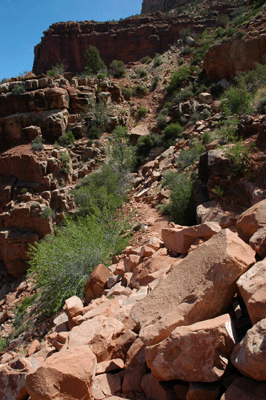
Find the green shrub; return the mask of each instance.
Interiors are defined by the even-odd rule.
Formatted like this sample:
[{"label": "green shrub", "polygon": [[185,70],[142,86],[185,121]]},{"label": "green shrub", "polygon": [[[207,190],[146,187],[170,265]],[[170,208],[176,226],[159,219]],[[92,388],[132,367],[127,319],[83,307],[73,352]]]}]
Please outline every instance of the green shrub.
[{"label": "green shrub", "polygon": [[53,76],[60,74],[58,75],[62,75],[66,72],[66,68],[67,68],[64,63],[57,63],[56,66],[52,66],[52,69],[47,71],[46,74],[48,76],[55,77]]},{"label": "green shrub", "polygon": [[146,64],[150,64],[152,60],[151,59],[149,56],[146,56],[141,59],[141,63]]},{"label": "green shrub", "polygon": [[94,46],[90,45],[87,50],[86,50],[84,55],[87,65],[84,69],[84,73],[96,75],[101,69],[105,70],[107,69],[105,64],[101,58],[100,55],[99,50]]},{"label": "green shrub", "polygon": [[138,141],[136,145],[136,155],[138,160],[142,158],[147,157],[151,149],[158,146],[162,145],[162,140],[161,136],[153,133],[150,134],[142,137],[138,140]]},{"label": "green shrub", "polygon": [[0,354],[8,345],[8,341],[0,337]]},{"label": "green shrub", "polygon": [[245,31],[243,30],[238,30],[236,33],[236,38],[239,39],[240,39],[245,35]]},{"label": "green shrub", "polygon": [[42,137],[38,136],[37,136],[32,140],[31,144],[32,148],[36,151],[41,151],[43,148],[43,144]]},{"label": "green shrub", "polygon": [[164,176],[164,185],[169,187],[170,191],[171,191],[169,204],[165,208],[165,212],[169,214],[169,220],[181,225],[194,225],[196,222],[196,204],[195,197],[193,189],[194,183],[192,179],[187,175],[181,175],[175,172],[169,171]]},{"label": "green shrub", "polygon": [[209,110],[205,108],[200,114],[200,117],[205,120],[206,119],[210,117],[211,116],[211,112]]},{"label": "green shrub", "polygon": [[229,22],[229,17],[226,15],[219,15],[217,21],[217,25],[220,27],[225,28]]},{"label": "green shrub", "polygon": [[200,156],[204,151],[205,150],[204,145],[203,145],[198,142],[197,142],[188,150],[184,150],[184,149],[179,153],[177,161],[178,167],[181,171],[192,165],[198,160]]},{"label": "green shrub", "polygon": [[59,137],[58,141],[60,145],[67,148],[72,147],[75,141],[75,138],[72,132],[73,131],[67,131],[63,136]]},{"label": "green shrub", "polygon": [[26,92],[26,90],[24,86],[22,85],[17,85],[12,89],[12,93],[15,94],[21,94]]},{"label": "green shrub", "polygon": [[181,102],[187,101],[189,98],[193,98],[194,96],[192,85],[189,85],[184,88],[184,89],[177,92],[174,96],[172,100],[173,104],[178,104]]},{"label": "green shrub", "polygon": [[126,72],[124,63],[122,61],[114,60],[110,63],[109,70],[110,74],[116,78],[121,78],[125,76],[125,72]]},{"label": "green shrub", "polygon": [[218,197],[221,198],[224,194],[224,190],[221,186],[217,186],[210,191]]},{"label": "green shrub", "polygon": [[136,77],[137,78],[143,78],[147,76],[147,74],[146,70],[142,69],[144,68],[136,67],[134,70]]},{"label": "green shrub", "polygon": [[251,147],[246,145],[241,141],[237,141],[232,147],[229,147],[225,150],[225,154],[229,161],[230,165],[230,174],[232,179],[234,179],[243,174],[246,169],[248,168],[250,161],[248,155],[251,149]]},{"label": "green shrub", "polygon": [[173,73],[172,75],[170,84],[166,87],[167,92],[170,94],[172,94],[179,89],[182,83],[188,78],[189,72],[189,68],[185,65],[183,65],[180,69],[180,70]]},{"label": "green shrub", "polygon": [[157,86],[160,79],[159,76],[155,76],[153,79],[152,84],[150,90],[153,91],[155,90]]},{"label": "green shrub", "polygon": [[218,27],[220,28],[217,28],[214,34],[215,36],[215,38],[220,38],[224,36],[225,32],[223,28],[222,27]]},{"label": "green shrub", "polygon": [[40,216],[44,219],[48,219],[50,218],[55,219],[55,215],[56,216],[54,209],[53,211],[50,207],[46,207],[41,211]]},{"label": "green shrub", "polygon": [[227,115],[237,114],[241,112],[248,112],[250,107],[251,98],[251,94],[247,91],[247,88],[243,86],[237,87],[230,86],[225,92],[221,99],[222,101],[222,108],[226,114]]},{"label": "green shrub", "polygon": [[163,134],[166,141],[171,141],[177,138],[183,137],[182,136],[183,130],[182,126],[178,123],[171,123],[163,130]]},{"label": "green shrub", "polygon": [[161,112],[156,119],[157,127],[161,130],[165,129],[168,123],[167,116],[168,115],[163,115]]},{"label": "green shrub", "polygon": [[144,107],[142,107],[138,109],[137,112],[138,118],[140,118],[140,119],[144,117],[146,115],[147,111],[148,110]]},{"label": "green shrub", "polygon": [[123,97],[127,100],[131,100],[130,99],[132,95],[132,90],[129,88],[123,87],[122,89],[122,93]]},{"label": "green shrub", "polygon": [[132,92],[133,95],[138,97],[142,97],[145,96],[148,92],[148,91],[147,87],[146,87],[139,85],[137,85],[133,87]]},{"label": "green shrub", "polygon": [[93,126],[89,129],[88,130],[87,134],[88,138],[95,140],[93,139],[98,139],[100,138],[102,134],[102,130],[97,126]]},{"label": "green shrub", "polygon": [[158,53],[157,52],[153,61],[153,67],[155,67],[155,68],[161,65],[163,62],[161,55]]}]

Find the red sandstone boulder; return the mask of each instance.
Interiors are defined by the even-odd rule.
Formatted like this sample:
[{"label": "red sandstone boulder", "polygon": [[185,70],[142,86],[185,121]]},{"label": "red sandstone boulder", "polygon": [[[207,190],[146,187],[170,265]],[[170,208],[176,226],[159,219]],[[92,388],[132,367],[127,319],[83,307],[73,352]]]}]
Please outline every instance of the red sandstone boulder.
[{"label": "red sandstone boulder", "polygon": [[255,324],[266,317],[266,258],[262,261],[257,263],[253,266],[240,277],[237,282],[238,287],[241,295],[247,307],[248,312],[251,320],[253,324]]},{"label": "red sandstone boulder", "polygon": [[188,382],[214,382],[218,380],[223,376],[230,361],[230,354],[235,343],[233,331],[232,321],[228,313],[216,318],[196,323],[189,326],[182,326],[175,329],[168,338],[156,345],[147,347],[145,352],[147,364],[155,378],[160,381],[177,379],[184,380]]},{"label": "red sandstone boulder", "polygon": [[265,227],[257,230],[251,237],[249,241],[250,246],[252,247],[261,258],[265,258],[266,256],[266,227]]},{"label": "red sandstone boulder", "polygon": [[90,301],[99,297],[101,297],[106,286],[107,279],[111,276],[113,276],[113,273],[107,268],[102,264],[99,264],[92,272],[84,287],[84,291],[86,298]]},{"label": "red sandstone boulder", "polygon": [[131,316],[141,328],[140,336],[147,345],[157,343],[169,336],[176,327],[182,325],[189,325],[199,321],[212,318],[226,312],[237,289],[236,281],[255,261],[255,252],[235,234],[226,228],[204,243],[179,262],[160,284],[142,300],[132,307]]},{"label": "red sandstone boulder", "polygon": [[96,358],[95,356],[88,346],[80,346],[76,348],[54,354],[50,357],[38,368],[34,372],[27,375],[26,380],[26,384],[27,390],[32,400],[67,400],[78,400],[82,399],[87,400],[92,400],[92,382],[95,375],[96,365]]},{"label": "red sandstone boulder", "polygon": [[239,235],[244,241],[248,242],[252,235],[260,229],[266,227],[266,200],[262,200],[251,207],[241,214],[237,221],[236,227]]},{"label": "red sandstone boulder", "polygon": [[81,346],[85,345],[89,346],[94,353],[97,357],[97,361],[99,362],[107,360],[112,349],[115,345],[113,340],[122,334],[124,327],[122,323],[117,320],[113,318],[109,318],[102,316],[97,316],[84,322],[80,325],[73,328],[70,332],[67,339],[62,351],[67,351],[67,349],[74,349]]},{"label": "red sandstone boulder", "polygon": [[92,395],[94,400],[101,400],[112,395],[114,395],[121,392],[121,378],[119,374],[111,374],[109,373],[105,374],[105,373],[95,377],[93,381],[92,391]]},{"label": "red sandstone boulder", "polygon": [[76,296],[71,296],[73,297],[69,298],[66,300],[65,301],[64,311],[65,311],[69,318],[72,318],[82,313],[83,308],[83,304],[80,298]]},{"label": "red sandstone boulder", "polygon": [[205,241],[209,239],[214,235],[221,231],[221,228],[219,224],[215,222],[207,222],[202,224],[189,227],[166,228],[162,229],[162,237],[166,248],[171,251],[180,254],[186,254],[193,243],[197,239],[201,239]]},{"label": "red sandstone boulder", "polygon": [[8,364],[0,365],[0,396],[1,400],[22,400],[27,397],[27,393],[25,381],[26,376],[32,369],[29,362],[26,360],[22,358],[15,360]]},{"label": "red sandstone boulder", "polygon": [[248,331],[243,339],[234,349],[231,356],[232,362],[237,369],[244,375],[258,381],[266,381],[266,318],[257,323]]},{"label": "red sandstone boulder", "polygon": [[145,286],[163,274],[168,272],[174,262],[172,257],[166,256],[158,256],[154,255],[147,260],[138,265],[134,271],[130,283],[133,288],[135,284]]}]

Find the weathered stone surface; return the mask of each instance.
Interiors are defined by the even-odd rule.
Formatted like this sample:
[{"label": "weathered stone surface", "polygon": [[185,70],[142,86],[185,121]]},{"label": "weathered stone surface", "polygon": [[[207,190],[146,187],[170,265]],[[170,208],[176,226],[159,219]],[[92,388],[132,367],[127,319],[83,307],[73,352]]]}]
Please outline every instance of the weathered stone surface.
[{"label": "weathered stone surface", "polygon": [[181,254],[186,254],[193,243],[196,239],[201,239],[205,241],[209,239],[214,235],[221,231],[221,228],[219,224],[215,222],[207,222],[202,224],[189,227],[166,228],[162,229],[162,236],[164,243],[165,247],[169,250]]},{"label": "weathered stone surface", "polygon": [[188,382],[214,382],[220,379],[225,372],[230,360],[230,354],[235,343],[233,332],[233,326],[229,313],[215,318],[197,323],[189,326],[182,326],[175,329],[168,338],[160,343],[153,346],[148,346],[145,351],[147,364],[155,378],[161,381],[177,379],[184,380]]},{"label": "weathered stone surface", "polygon": [[27,390],[32,400],[51,400],[55,399],[62,400],[66,399],[71,400],[77,399],[91,400],[92,382],[95,374],[96,364],[96,358],[95,356],[88,346],[81,346],[76,348],[54,354],[50,357],[38,368],[34,372],[27,375],[26,380],[26,384]]},{"label": "weathered stone surface", "polygon": [[257,323],[248,331],[243,339],[233,350],[231,359],[236,368],[242,373],[246,376],[259,381],[266,381],[266,318]]},{"label": "weathered stone surface", "polygon": [[248,242],[252,235],[256,232],[261,228],[266,227],[266,200],[262,200],[251,207],[241,214],[237,221],[236,227],[239,235],[244,241]]},{"label": "weathered stone surface", "polygon": [[94,400],[101,400],[107,397],[115,394],[121,392],[121,378],[119,374],[102,374],[96,376],[93,381],[92,390],[92,395]]},{"label": "weathered stone surface", "polygon": [[80,298],[76,296],[72,296],[72,297],[65,300],[65,303],[64,310],[70,318],[72,318],[82,313],[83,308],[83,304]]},{"label": "weathered stone surface", "polygon": [[262,319],[266,318],[266,258],[264,260],[255,264],[238,279],[237,284],[238,287],[245,303],[251,320],[254,325]]},{"label": "weathered stone surface", "polygon": [[159,276],[167,272],[173,263],[173,258],[168,256],[160,256],[154,255],[154,256],[143,262],[137,266],[133,273],[130,283],[133,287],[136,283],[142,286],[146,286],[147,285]]},{"label": "weathered stone surface", "polygon": [[158,400],[176,400],[177,397],[172,385],[166,386],[168,385],[163,382],[159,382],[154,378],[152,374],[148,374],[143,376],[143,378],[141,382],[141,385],[145,394],[147,398],[147,399]]},{"label": "weathered stone surface", "polygon": [[257,382],[251,379],[246,378],[242,377],[236,379],[230,386],[222,396],[220,400],[257,400],[261,400],[265,399],[266,387],[266,382]]},{"label": "weathered stone surface", "polygon": [[261,258],[265,258],[266,256],[266,227],[265,227],[257,230],[251,237],[249,241],[250,246],[252,247]]},{"label": "weathered stone surface", "polygon": [[116,359],[114,359],[102,362],[97,364],[96,375],[123,369],[124,367],[124,363],[122,359],[118,358]]},{"label": "weathered stone surface", "polygon": [[0,365],[0,396],[1,400],[23,400],[27,397],[27,393],[26,389],[25,380],[27,373],[31,372],[32,369],[29,364],[26,360],[21,358],[13,361],[11,363],[4,365]]},{"label": "weathered stone surface", "polygon": [[64,346],[63,350],[69,349],[73,349],[84,345],[88,345],[97,356],[97,361],[100,362],[108,359],[110,352],[114,345],[113,340],[118,337],[122,333],[124,326],[121,322],[113,318],[109,318],[102,316],[98,316],[84,322],[80,325],[72,329]]},{"label": "weathered stone surface", "polygon": [[145,124],[139,124],[130,131],[130,141],[132,145],[135,145],[141,137],[147,136],[149,134],[149,130],[147,125]]},{"label": "weathered stone surface", "polygon": [[165,279],[146,297],[133,306],[131,316],[141,328],[140,335],[146,344],[153,344],[166,338],[179,325],[189,325],[199,321],[212,318],[227,311],[237,288],[236,281],[255,261],[255,252],[234,233],[227,229],[214,236],[191,253],[174,267]]},{"label": "weathered stone surface", "polygon": [[101,297],[105,288],[107,280],[107,278],[113,275],[113,273],[107,268],[102,264],[99,264],[92,272],[84,287],[84,291],[86,298],[90,301],[99,297]]},{"label": "weathered stone surface", "polygon": [[231,79],[241,72],[256,68],[255,67],[255,63],[265,64],[265,57],[266,35],[262,34],[257,37],[251,38],[234,39],[228,42],[215,45],[216,46],[211,47],[205,55],[204,64],[207,75],[210,80],[218,81],[222,79]]}]

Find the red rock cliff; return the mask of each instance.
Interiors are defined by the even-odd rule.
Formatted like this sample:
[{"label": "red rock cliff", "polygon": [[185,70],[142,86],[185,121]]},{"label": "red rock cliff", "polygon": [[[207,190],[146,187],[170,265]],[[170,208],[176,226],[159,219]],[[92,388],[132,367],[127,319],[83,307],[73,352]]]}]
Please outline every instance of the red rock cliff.
[{"label": "red rock cliff", "polygon": [[92,21],[76,22],[66,22],[52,24],[48,30],[44,32],[44,36],[41,41],[35,48],[35,56],[33,70],[36,74],[45,72],[58,63],[64,62],[67,66],[69,71],[77,72],[81,72],[86,65],[84,54],[89,45],[97,47],[100,52],[102,58],[108,66],[114,59],[121,60],[126,63],[138,60],[145,56],[153,56],[156,52],[161,53],[168,49],[169,45],[173,44],[179,37],[179,33],[182,29],[190,27],[194,32],[201,32],[206,26],[210,24],[210,21],[190,21],[187,19],[178,20],[174,17],[166,16],[159,12],[153,15],[145,16],[131,17],[118,22],[114,21],[98,23]]}]

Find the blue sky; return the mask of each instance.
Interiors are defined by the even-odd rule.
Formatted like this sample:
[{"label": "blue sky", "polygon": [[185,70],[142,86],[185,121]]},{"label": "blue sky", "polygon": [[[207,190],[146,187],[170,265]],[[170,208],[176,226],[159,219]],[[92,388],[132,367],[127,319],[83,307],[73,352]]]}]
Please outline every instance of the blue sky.
[{"label": "blue sky", "polygon": [[37,0],[0,0],[0,81],[4,78],[9,78],[19,76],[19,74],[32,69],[34,56],[34,46],[40,42],[44,32],[53,23],[61,21],[74,21],[93,20],[98,21],[117,20],[128,17],[133,15],[140,14],[141,8],[142,0],[127,1],[123,0],[47,0],[41,1]]}]

